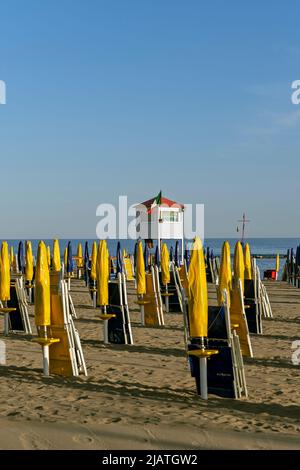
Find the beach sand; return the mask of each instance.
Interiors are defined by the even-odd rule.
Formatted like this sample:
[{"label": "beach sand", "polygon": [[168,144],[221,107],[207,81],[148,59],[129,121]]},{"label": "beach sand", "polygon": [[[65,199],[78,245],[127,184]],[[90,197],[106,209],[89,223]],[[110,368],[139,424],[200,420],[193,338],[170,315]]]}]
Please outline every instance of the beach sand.
[{"label": "beach sand", "polygon": [[[73,280],[71,292],[78,318],[75,322],[80,334],[89,376],[69,379],[56,376],[47,378],[42,375],[42,356],[40,347],[24,335],[13,335],[0,339],[5,341],[7,350],[7,364],[0,367],[0,449],[225,449],[300,449],[300,367],[291,363],[291,342],[300,338],[300,290],[281,282],[266,282],[275,318],[263,320],[263,336],[252,335],[254,359],[244,359],[249,398],[240,400],[224,399],[210,395],[208,401],[203,401],[196,395],[194,381],[191,377],[184,353],[182,321],[182,314],[165,314],[166,326],[161,328],[146,328],[139,325],[139,312],[132,283],[128,283],[129,300],[134,342],[133,346],[104,345],[102,324],[96,311],[91,306],[89,294],[82,281]],[[215,287],[209,284],[209,296],[211,305],[216,302]],[[33,326],[33,307],[29,308]],[[0,319],[0,330],[3,331],[3,318]]]}]

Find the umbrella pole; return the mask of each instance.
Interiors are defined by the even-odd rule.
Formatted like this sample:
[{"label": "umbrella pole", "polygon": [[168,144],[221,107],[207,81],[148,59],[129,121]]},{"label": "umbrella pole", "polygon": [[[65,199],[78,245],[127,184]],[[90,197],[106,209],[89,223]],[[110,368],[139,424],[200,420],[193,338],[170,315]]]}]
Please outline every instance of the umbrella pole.
[{"label": "umbrella pole", "polygon": [[[205,357],[201,357],[200,359],[199,357],[200,375],[200,392],[201,398],[207,400],[208,398],[207,377],[207,358]],[[204,337],[201,337],[201,341],[200,345],[202,350],[206,349],[205,348],[204,343]]]},{"label": "umbrella pole", "polygon": [[[140,308],[141,318],[141,323],[144,327],[145,323],[145,320],[144,305],[139,306],[142,308]],[[141,297],[141,301],[143,301],[143,297],[144,297],[142,293]]]},{"label": "umbrella pole", "polygon": [[96,284],[94,280],[93,285],[94,283],[93,288],[93,308],[95,309],[97,304],[96,303],[97,297]]},{"label": "umbrella pole", "polygon": [[[108,344],[108,320],[104,320],[104,344]],[[107,307],[105,306],[104,305],[103,310],[103,311],[106,316],[107,312]]]},{"label": "umbrella pole", "polygon": [[[9,314],[10,313],[6,312],[4,314],[4,335],[7,336],[9,335]],[[2,302],[4,303],[4,307],[7,308],[7,301]]]},{"label": "umbrella pole", "polygon": [[[43,371],[45,376],[49,376],[49,346],[48,344],[42,346],[43,358]],[[46,340],[47,336],[47,326],[44,326],[44,337]]]},{"label": "umbrella pole", "polygon": [[28,287],[28,300],[31,305],[32,302],[32,284],[30,283]]},{"label": "umbrella pole", "polygon": [[168,284],[166,284],[166,290],[165,305],[166,313],[169,313],[169,303],[168,288]]},{"label": "umbrella pole", "polygon": [[71,288],[71,276],[69,272],[68,274],[68,289],[70,292]]}]

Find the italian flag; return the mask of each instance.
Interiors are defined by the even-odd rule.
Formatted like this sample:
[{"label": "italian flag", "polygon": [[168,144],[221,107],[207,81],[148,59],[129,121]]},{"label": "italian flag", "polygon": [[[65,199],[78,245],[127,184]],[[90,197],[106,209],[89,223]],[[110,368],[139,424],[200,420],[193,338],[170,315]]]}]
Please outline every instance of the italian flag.
[{"label": "italian flag", "polygon": [[161,190],[155,198],[153,202],[147,212],[149,213],[147,214],[151,214],[153,210],[155,207],[160,205],[161,204],[162,192]]}]

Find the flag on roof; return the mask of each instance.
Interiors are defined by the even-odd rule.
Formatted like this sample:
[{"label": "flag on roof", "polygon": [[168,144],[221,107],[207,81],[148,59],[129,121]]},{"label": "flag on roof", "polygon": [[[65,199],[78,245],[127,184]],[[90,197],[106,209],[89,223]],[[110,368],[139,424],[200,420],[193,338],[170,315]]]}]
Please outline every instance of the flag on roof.
[{"label": "flag on roof", "polygon": [[156,197],[154,199],[152,203],[150,208],[149,208],[147,212],[148,214],[152,213],[153,209],[157,206],[161,205],[162,193],[162,191],[160,191]]}]

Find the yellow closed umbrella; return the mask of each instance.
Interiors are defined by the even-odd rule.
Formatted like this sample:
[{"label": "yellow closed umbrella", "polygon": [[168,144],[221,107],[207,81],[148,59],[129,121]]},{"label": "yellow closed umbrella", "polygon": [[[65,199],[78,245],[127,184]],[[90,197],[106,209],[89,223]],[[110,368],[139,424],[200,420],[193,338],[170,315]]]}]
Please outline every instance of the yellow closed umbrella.
[{"label": "yellow closed umbrella", "polygon": [[60,271],[61,269],[61,265],[60,250],[59,243],[57,239],[56,238],[53,242],[53,252],[52,263],[52,267],[54,271]]},{"label": "yellow closed umbrella", "polygon": [[51,262],[51,250],[49,244],[47,247],[47,257],[48,265],[50,268]]},{"label": "yellow closed umbrella", "polygon": [[10,262],[11,266],[14,266],[14,250],[12,244],[10,247]]},{"label": "yellow closed umbrella", "polygon": [[78,268],[82,268],[83,266],[83,258],[82,249],[82,245],[83,244],[79,243],[77,249],[77,266]]},{"label": "yellow closed umbrella", "polygon": [[170,264],[169,251],[166,244],[162,244],[161,257],[161,265],[162,283],[165,287],[165,293],[162,293],[163,296],[165,296],[165,307],[167,314],[169,311],[169,300],[168,285],[170,282]]},{"label": "yellow closed umbrella", "polygon": [[35,324],[39,327],[43,327],[50,326],[51,322],[50,303],[50,280],[48,263],[47,252],[45,243],[41,240],[38,247],[36,268],[35,283]]},{"label": "yellow closed umbrella", "polygon": [[222,251],[219,276],[219,282],[217,292],[218,304],[220,305],[224,302],[223,293],[224,288],[227,292],[227,297],[229,307],[230,305],[230,293],[232,286],[232,272],[231,265],[230,246],[228,242],[229,241],[225,241],[222,247]]},{"label": "yellow closed umbrella", "polygon": [[162,284],[166,286],[166,285],[170,283],[170,264],[169,251],[167,245],[164,243],[162,247],[161,256],[161,266],[162,280]]},{"label": "yellow closed umbrella", "polygon": [[136,275],[137,293],[138,295],[142,295],[146,294],[146,281],[145,266],[142,243],[143,242],[139,241],[137,246],[136,261]]},{"label": "yellow closed umbrella", "polygon": [[25,272],[25,280],[30,282],[29,283],[30,285],[33,278],[34,272],[33,261],[32,246],[31,241],[26,241],[25,250],[25,257],[26,261]]},{"label": "yellow closed umbrella", "polygon": [[108,262],[108,252],[106,242],[105,240],[101,240],[99,244],[97,258],[97,268],[96,272],[97,278],[97,305],[100,306],[106,307],[109,301],[108,294],[109,267]]},{"label": "yellow closed umbrella", "polygon": [[43,364],[44,374],[48,376],[49,374],[49,347],[53,344],[59,342],[60,338],[53,338],[48,335],[47,327],[51,326],[51,311],[50,288],[50,279],[48,262],[47,249],[44,242],[40,241],[38,248],[37,256],[35,280],[35,323],[38,329],[39,337],[33,340],[37,342],[42,346],[43,354]]},{"label": "yellow closed umbrella", "polygon": [[4,333],[6,337],[9,333],[9,316],[11,312],[16,311],[16,308],[8,308],[7,303],[10,299],[10,259],[8,247],[8,242],[4,241],[1,246],[0,261],[0,299],[4,305],[0,310],[4,315]]},{"label": "yellow closed umbrella", "polygon": [[189,289],[189,315],[190,337],[207,337],[208,331],[208,309],[207,286],[205,264],[205,262],[202,245],[200,238],[196,237],[194,241],[191,256],[189,270],[189,277],[188,281]]},{"label": "yellow closed umbrella", "polygon": [[90,276],[92,281],[96,281],[96,277],[97,261],[97,244],[95,240],[93,243],[92,249],[91,260],[91,271]]},{"label": "yellow closed umbrella", "polygon": [[0,300],[4,302],[6,302],[11,299],[10,298],[10,261],[8,248],[8,244],[5,240],[1,245],[0,264]]},{"label": "yellow closed umbrella", "polygon": [[245,271],[244,258],[243,250],[241,242],[238,241],[235,246],[234,259],[234,275],[235,287],[237,287],[239,278],[241,280],[242,288],[243,293],[244,291],[244,275]]},{"label": "yellow closed umbrella", "polygon": [[250,247],[248,243],[246,243],[244,249],[244,263],[245,267],[244,278],[250,280],[252,279],[252,271],[251,256]]},{"label": "yellow closed umbrella", "polygon": [[275,270],[276,268],[276,273],[278,273],[280,269],[280,257],[278,253],[276,256],[276,266]]},{"label": "yellow closed umbrella", "polygon": [[189,306],[188,310],[190,337],[199,339],[200,348],[193,349],[188,351],[188,355],[199,359],[199,390],[202,398],[207,400],[208,396],[207,375],[207,358],[214,354],[218,354],[218,350],[211,350],[205,348],[204,338],[208,336],[208,300],[205,262],[201,240],[197,236],[194,241],[190,260],[188,284],[189,300]]}]

